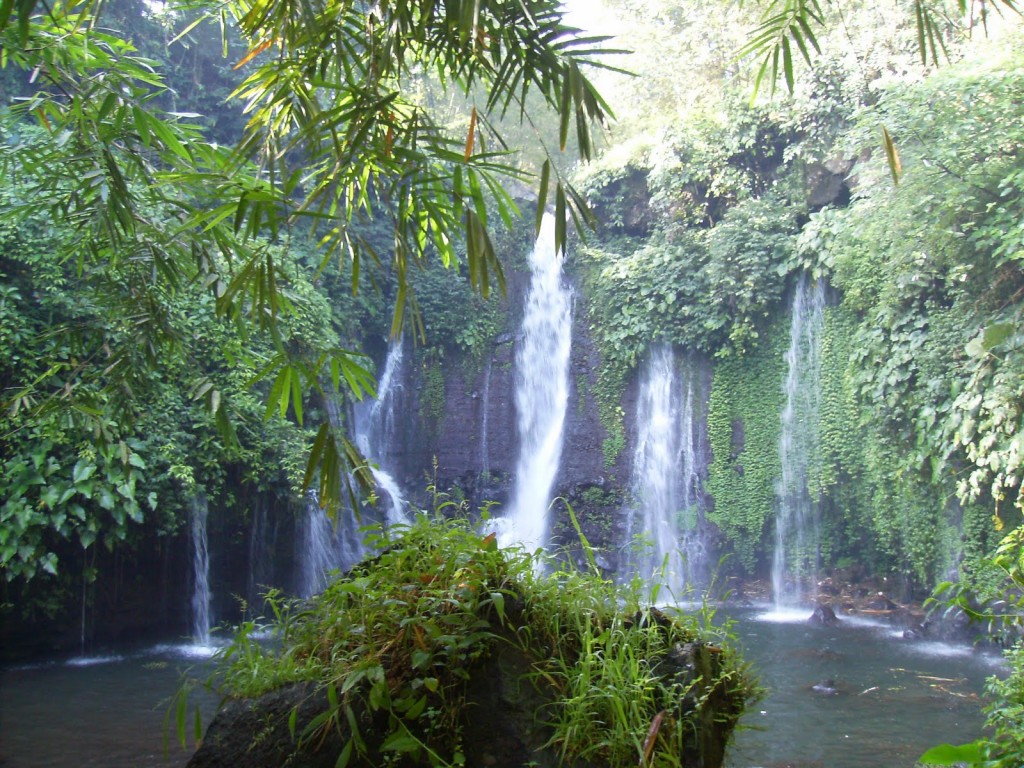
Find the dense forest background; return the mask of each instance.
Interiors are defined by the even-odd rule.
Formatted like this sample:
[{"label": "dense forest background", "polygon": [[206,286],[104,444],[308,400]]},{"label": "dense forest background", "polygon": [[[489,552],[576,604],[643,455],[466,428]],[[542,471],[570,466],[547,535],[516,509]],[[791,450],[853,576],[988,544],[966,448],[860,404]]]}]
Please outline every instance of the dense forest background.
[{"label": "dense forest background", "polygon": [[[728,574],[762,577],[770,566],[776,506],[784,355],[792,298],[802,281],[818,281],[827,295],[820,366],[820,427],[806,481],[822,531],[813,558],[821,568],[895,577],[904,595],[922,597],[945,579],[961,580],[980,600],[1006,596],[1006,572],[992,564],[993,549],[1020,524],[1022,364],[1024,60],[1013,12],[942,28],[946,56],[922,57],[915,19],[882,2],[826,3],[818,56],[796,63],[791,93],[782,78],[755,91],[757,61],[736,56],[759,22],[758,7],[681,1],[607,0],[588,8],[585,21],[616,32],[607,61],[634,74],[604,73],[596,79],[617,116],[592,163],[579,165],[559,154],[555,173],[572,178],[594,212],[598,227],[575,238],[566,266],[577,289],[577,324],[593,345],[594,364],[573,383],[579,412],[596,412],[607,477],[567,478],[559,489],[576,507],[592,542],[611,553],[623,549],[622,509],[629,504],[630,410],[623,405],[651,348],[669,343],[709,370],[703,515]],[[316,227],[270,230],[254,239],[262,264],[275,264],[287,310],[273,326],[251,321],[239,335],[239,315],[267,310],[261,297],[211,292],[202,280],[180,282],[171,294],[150,280],[161,260],[129,257],[100,270],[87,257],[65,258],[83,223],[41,203],[27,157],[44,166],[73,135],[52,133],[34,112],[32,74],[10,66],[0,71],[2,156],[0,190],[0,377],[5,407],[0,418],[3,610],[6,627],[47,627],[77,638],[80,617],[115,614],[130,596],[168,626],[180,626],[186,601],[180,596],[189,508],[201,496],[211,508],[211,534],[244,561],[254,520],[269,513],[286,530],[306,507],[306,460],[336,396],[299,388],[299,377],[273,367],[283,350],[314,358],[341,347],[372,370],[384,357],[397,306],[410,308],[405,332],[416,339],[410,384],[418,392],[409,413],[429,440],[472,427],[446,416],[453,392],[480,375],[517,327],[522,272],[533,235],[532,216],[498,226],[495,243],[509,277],[509,293],[480,296],[478,274],[435,266],[412,269],[407,287],[388,267],[392,236],[383,222],[367,218],[353,227],[378,262],[325,259]],[[244,46],[210,23],[144,3],[105,3],[101,23],[122,32],[169,86],[151,97],[186,123],[196,144],[230,147],[245,135],[243,100],[228,96],[253,65]],[[427,487],[471,508],[510,478],[430,466],[429,459],[413,475],[420,504],[433,503]],[[424,70],[409,96],[457,133],[472,132],[472,98],[452,97]],[[560,139],[505,115],[503,134],[510,145],[534,148],[513,159],[525,168],[539,164]],[[52,184],[106,201],[112,176],[77,172]],[[145,214],[162,238],[179,214],[168,201]],[[221,591],[254,599],[256,589],[240,577]],[[531,197],[528,179],[510,194]],[[243,310],[223,312],[224,295]],[[362,382],[356,368],[334,373]],[[223,271],[250,269],[244,260]]]}]

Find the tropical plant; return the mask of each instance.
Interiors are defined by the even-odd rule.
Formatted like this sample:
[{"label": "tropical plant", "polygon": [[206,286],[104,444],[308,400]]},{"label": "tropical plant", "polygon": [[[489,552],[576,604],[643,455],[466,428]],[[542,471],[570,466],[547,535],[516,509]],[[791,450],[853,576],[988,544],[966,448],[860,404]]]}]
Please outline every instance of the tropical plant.
[{"label": "tropical plant", "polygon": [[[520,550],[498,550],[494,536],[474,533],[464,520],[441,520],[422,514],[408,530],[392,531],[378,542],[378,552],[305,604],[273,601],[278,646],[252,642],[253,625],[245,625],[222,655],[222,668],[214,680],[228,696],[252,697],[292,682],[311,683],[322,710],[303,723],[296,708],[290,718],[291,737],[300,745],[338,744],[338,765],[365,764],[366,755],[391,755],[430,765],[465,765],[464,727],[468,718],[485,716],[465,709],[472,678],[488,659],[521,671],[519,682],[530,699],[548,703],[529,716],[548,723],[549,745],[569,763],[577,759],[604,764],[680,765],[682,758],[710,748],[736,719],[755,688],[721,630],[697,626],[695,618],[667,615],[644,604],[645,584],[624,590],[592,574],[561,568],[543,576],[534,556]],[[187,712],[181,697],[175,712],[182,733]],[[686,673],[680,667],[689,651],[699,668]],[[709,764],[718,764],[722,755],[708,755]]]},{"label": "tropical plant", "polygon": [[[133,396],[134,384],[178,356],[182,341],[173,318],[180,295],[198,286],[208,294],[216,318],[229,320],[243,339],[260,332],[272,347],[251,379],[268,382],[268,410],[303,422],[306,397],[330,385],[358,398],[374,388],[362,356],[339,343],[289,343],[288,323],[300,324],[305,301],[298,261],[283,259],[280,251],[307,225],[321,247],[313,275],[338,256],[355,290],[377,262],[389,266],[395,281],[392,334],[401,328],[413,268],[435,258],[449,268],[465,262],[471,286],[484,295],[505,283],[490,233],[495,215],[509,224],[516,207],[503,182],[526,179],[494,124],[499,115],[532,121],[533,93],[555,114],[562,149],[572,134],[583,158],[593,153],[593,124],[605,122],[609,110],[587,76],[598,41],[565,26],[555,0],[467,0],[401,3],[186,3],[160,6],[161,21],[186,40],[208,21],[225,28],[225,50],[240,38],[244,47],[233,97],[244,106],[249,122],[234,148],[207,141],[202,115],[178,111],[157,64],[137,51],[104,3],[47,5],[2,0],[0,10],[3,64],[34,73],[32,88],[5,110],[0,173],[18,187],[3,199],[2,219],[20,226],[40,218],[62,224],[55,260],[91,277],[77,286],[86,301],[102,287],[105,312],[121,325],[82,365],[47,362],[40,376],[20,380],[4,401],[17,411],[59,407],[75,410],[78,394]],[[325,422],[313,444],[303,483],[318,484],[321,502],[333,508],[340,502],[351,469],[364,466],[353,446]],[[404,96],[404,85],[428,72],[472,102],[468,130],[453,136],[426,108]],[[567,218],[581,219],[584,209],[549,157],[539,174],[538,218],[551,199],[558,214],[557,237],[564,245]],[[209,376],[191,381],[193,396],[205,402],[225,439],[233,440],[231,393]],[[101,444],[109,437],[92,410],[75,411]],[[375,218],[389,223],[384,246],[369,224]]]}]

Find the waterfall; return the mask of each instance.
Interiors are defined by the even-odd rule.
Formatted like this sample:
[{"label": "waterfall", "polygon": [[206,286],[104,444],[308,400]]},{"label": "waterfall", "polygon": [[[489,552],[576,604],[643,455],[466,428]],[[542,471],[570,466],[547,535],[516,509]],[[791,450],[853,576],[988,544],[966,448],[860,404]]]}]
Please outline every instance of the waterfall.
[{"label": "waterfall", "polygon": [[272,529],[269,520],[267,498],[261,494],[255,501],[249,544],[249,572],[247,590],[247,597],[251,608],[256,608],[261,599],[261,592],[265,591],[273,582],[273,556],[276,540],[276,530]]},{"label": "waterfall", "polygon": [[680,365],[671,346],[664,344],[654,347],[643,368],[636,416],[638,428],[637,443],[633,458],[632,487],[633,503],[627,511],[627,527],[632,539],[631,564],[633,570],[656,585],[656,592],[665,587],[673,598],[680,599],[685,589],[702,582],[707,559],[700,531],[700,474],[703,468],[697,448],[698,421],[694,414],[698,377],[694,365],[684,365],[684,375],[680,376]]},{"label": "waterfall", "polygon": [[[379,376],[376,399],[356,403],[352,410],[353,442],[367,460],[380,462],[369,466],[375,482],[387,500],[382,520],[367,519],[365,512],[360,519],[349,505],[340,506],[333,521],[323,510],[315,493],[310,493],[297,523],[298,594],[309,597],[323,590],[327,583],[327,574],[334,569],[346,570],[364,558],[368,552],[362,527],[379,521],[389,526],[408,522],[406,511],[407,503],[396,480],[387,470],[385,464],[394,434],[396,421],[395,394],[400,387],[403,358],[403,343],[399,340],[390,345],[383,369]],[[337,401],[329,396],[324,404],[328,419],[335,429],[342,429],[344,425]]]},{"label": "waterfall", "polygon": [[321,509],[315,494],[311,492],[307,496],[306,503],[301,517],[297,522],[297,532],[296,539],[299,549],[300,574],[297,592],[302,597],[308,597],[322,591],[327,582],[327,573],[336,566],[337,554],[335,544],[333,525],[325,512]]},{"label": "waterfall", "polygon": [[554,217],[546,215],[536,244],[530,258],[531,280],[524,311],[521,342],[517,350],[515,398],[519,439],[519,455],[509,513],[495,525],[502,546],[520,544],[531,552],[545,546],[548,533],[548,512],[551,491],[559,469],[569,389],[568,372],[571,343],[571,292],[563,283],[562,266],[563,254],[556,250]]},{"label": "waterfall", "polygon": [[211,622],[211,595],[209,587],[209,559],[207,533],[208,501],[204,493],[192,497],[190,513],[193,575],[193,589],[191,601],[192,614],[191,633],[194,643],[198,645],[209,645]]},{"label": "waterfall", "polygon": [[384,521],[388,526],[410,522],[406,513],[407,503],[398,483],[388,469],[388,461],[395,432],[396,414],[396,395],[401,386],[401,378],[404,355],[404,341],[400,338],[390,343],[384,367],[379,377],[376,400],[358,403],[353,410],[354,438],[357,448],[371,463],[370,469],[379,489],[387,496],[388,504],[385,510]]},{"label": "waterfall", "polygon": [[484,374],[481,410],[482,408],[480,445],[481,455],[481,473],[485,483],[490,483],[489,442],[488,434],[489,424],[490,390],[492,363],[492,359],[489,354],[487,361]]},{"label": "waterfall", "polygon": [[307,495],[305,505],[297,524],[297,542],[299,569],[297,593],[304,598],[321,592],[327,585],[329,572],[335,569],[345,570],[363,558],[366,553],[358,523],[351,509],[346,507],[338,508],[338,521],[332,521],[321,507],[315,493],[311,492]]},{"label": "waterfall", "polygon": [[809,471],[818,449],[820,390],[820,346],[826,297],[824,283],[810,278],[805,272],[801,277],[793,298],[789,348],[786,355],[787,373],[784,384],[785,404],[781,417],[780,450],[781,474],[776,483],[778,506],[776,525],[776,545],[773,559],[772,582],[776,609],[803,601],[803,580],[814,582],[818,559],[818,528],[817,511],[808,487]]}]

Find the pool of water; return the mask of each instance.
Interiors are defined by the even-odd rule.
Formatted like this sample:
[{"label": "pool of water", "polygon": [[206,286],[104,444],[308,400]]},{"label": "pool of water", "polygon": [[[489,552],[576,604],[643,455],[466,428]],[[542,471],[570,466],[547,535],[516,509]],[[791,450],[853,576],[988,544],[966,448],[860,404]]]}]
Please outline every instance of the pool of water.
[{"label": "pool of water", "polygon": [[[735,621],[734,630],[769,694],[746,714],[728,756],[728,768],[911,768],[922,751],[938,743],[971,741],[982,732],[981,695],[985,677],[1001,671],[998,655],[976,652],[967,646],[903,640],[894,630],[876,622],[847,619],[834,629],[806,624],[807,611],[779,617],[759,610],[730,610],[719,613]],[[0,767],[5,768],[163,768],[184,765],[191,750],[181,748],[171,732],[165,753],[164,721],[170,699],[187,670],[200,680],[208,673],[212,649],[183,646],[161,646],[128,652],[0,669]],[[198,699],[208,723],[217,702],[208,694]],[[815,692],[813,685],[832,680],[835,694]]]},{"label": "pool of water", "polygon": [[[170,700],[187,671],[201,679],[209,668],[212,649],[183,645],[166,645],[131,651],[11,667],[0,670],[0,765],[4,768],[160,768],[183,765],[192,751],[177,743],[172,722],[165,751],[164,722]],[[207,723],[215,707],[215,698],[203,690],[192,697],[199,705]]]},{"label": "pool of water", "polygon": [[757,609],[725,612],[736,622],[733,629],[768,694],[745,714],[728,756],[728,768],[912,768],[923,751],[939,743],[964,743],[978,738],[982,732],[981,694],[986,678],[1001,671],[1000,656],[963,645],[903,639],[899,632],[880,622],[847,617],[836,627],[811,626],[805,621],[811,610],[780,615]]}]

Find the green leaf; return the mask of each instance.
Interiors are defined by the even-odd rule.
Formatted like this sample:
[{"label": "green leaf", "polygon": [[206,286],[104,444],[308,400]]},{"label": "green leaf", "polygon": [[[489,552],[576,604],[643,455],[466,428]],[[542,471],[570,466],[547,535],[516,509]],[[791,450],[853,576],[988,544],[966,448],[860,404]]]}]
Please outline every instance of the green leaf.
[{"label": "green leaf", "polygon": [[505,602],[504,595],[500,592],[491,592],[490,594],[491,600],[498,614],[499,621],[504,622],[505,614]]},{"label": "green leaf", "polygon": [[902,167],[900,158],[895,144],[885,125],[882,128],[882,136],[883,146],[892,179],[895,185],[899,185],[902,174]]},{"label": "green leaf", "polygon": [[985,350],[989,351],[1003,343],[1013,335],[1015,330],[1015,325],[1012,323],[997,323],[988,326],[984,329],[982,337],[982,345]]},{"label": "green leaf", "polygon": [[350,762],[353,750],[353,740],[349,739],[339,754],[335,764],[335,768],[346,768]]},{"label": "green leaf", "polygon": [[403,725],[401,729],[391,734],[385,739],[380,748],[382,752],[413,752],[420,749],[421,745],[419,741],[409,733]]},{"label": "green leaf", "polygon": [[928,750],[918,759],[919,763],[930,765],[955,765],[961,763],[966,763],[970,765],[980,765],[985,759],[983,742],[977,741],[971,743],[959,745],[942,744]]},{"label": "green leaf", "polygon": [[193,730],[195,742],[198,744],[202,739],[203,733],[201,709],[197,706],[194,710],[194,728]]},{"label": "green leaf", "polygon": [[296,735],[296,729],[298,710],[298,706],[296,705],[291,712],[288,719],[288,728],[290,736],[294,741]]},{"label": "green leaf", "polygon": [[73,481],[76,485],[89,479],[95,472],[97,468],[94,463],[88,462],[84,459],[80,459],[74,466],[72,476]]}]

